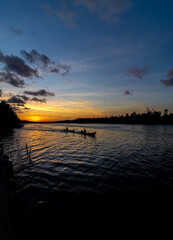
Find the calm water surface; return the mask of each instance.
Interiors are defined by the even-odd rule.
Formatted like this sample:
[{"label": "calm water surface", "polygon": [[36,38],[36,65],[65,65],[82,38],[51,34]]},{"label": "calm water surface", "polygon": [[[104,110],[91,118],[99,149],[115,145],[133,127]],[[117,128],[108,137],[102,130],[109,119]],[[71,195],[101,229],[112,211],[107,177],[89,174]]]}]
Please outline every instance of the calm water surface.
[{"label": "calm water surface", "polygon": [[[54,191],[81,192],[96,192],[100,193],[119,192],[134,192],[157,193],[168,194],[173,192],[173,126],[120,125],[106,125],[92,124],[88,125],[74,124],[68,125],[69,129],[75,129],[76,133],[68,133],[61,131],[67,126],[62,124],[27,124],[21,129],[16,129],[12,132],[6,135],[1,135],[0,139],[4,144],[5,151],[9,156],[14,166],[14,172],[21,190],[32,189],[42,190],[46,189],[50,193]],[[84,136],[78,133],[83,127],[89,132],[96,132],[96,137]],[[31,163],[27,159],[25,146],[26,142],[31,149]]]}]

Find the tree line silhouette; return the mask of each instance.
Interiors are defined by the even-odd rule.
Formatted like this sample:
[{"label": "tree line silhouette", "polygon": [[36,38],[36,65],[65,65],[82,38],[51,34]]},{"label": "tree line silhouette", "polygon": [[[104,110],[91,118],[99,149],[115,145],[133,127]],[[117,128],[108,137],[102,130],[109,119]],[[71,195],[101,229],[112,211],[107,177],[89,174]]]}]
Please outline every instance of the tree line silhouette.
[{"label": "tree line silhouette", "polygon": [[4,101],[1,101],[0,104],[0,128],[1,130],[9,128],[16,128],[21,127],[21,122],[16,113],[15,113],[10,105]]},{"label": "tree line silhouette", "polygon": [[[79,118],[72,120],[59,121],[55,121],[55,123],[94,123],[115,124],[173,124],[173,113],[169,112],[166,108],[163,112],[152,109],[147,108],[145,113],[138,113],[134,112],[130,114],[121,115],[117,116],[105,117],[81,118]],[[32,123],[34,122],[26,121],[21,121],[10,105],[4,101],[0,101],[0,129],[12,128],[16,127],[18,128],[22,126],[22,122],[25,123]]]},{"label": "tree line silhouette", "polygon": [[134,112],[130,114],[121,115],[117,116],[106,117],[88,118],[78,118],[74,120],[60,121],[58,122],[65,123],[95,123],[114,124],[173,124],[173,113],[169,113],[168,109],[165,109],[163,112],[154,110],[155,109],[150,110],[148,107],[146,110],[146,112],[142,113],[138,113]]}]

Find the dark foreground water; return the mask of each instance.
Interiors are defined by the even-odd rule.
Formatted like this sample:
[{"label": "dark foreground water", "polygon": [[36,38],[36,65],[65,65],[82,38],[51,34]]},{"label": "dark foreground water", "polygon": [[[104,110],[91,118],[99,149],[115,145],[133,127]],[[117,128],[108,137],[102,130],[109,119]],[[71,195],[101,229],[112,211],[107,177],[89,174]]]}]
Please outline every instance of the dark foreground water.
[{"label": "dark foreground water", "polygon": [[[132,196],[144,198],[144,196],[170,197],[173,192],[173,126],[119,125],[106,125],[94,124],[86,125],[74,124],[68,125],[69,129],[75,129],[76,133],[68,133],[61,131],[67,126],[62,124],[27,124],[21,129],[16,129],[11,132],[0,135],[0,141],[4,143],[4,147],[5,153],[9,155],[11,161],[13,162],[16,185],[17,218],[16,223],[19,228],[17,231],[18,239],[22,238],[19,233],[21,229],[28,233],[28,238],[33,237],[31,233],[37,229],[38,234],[44,233],[45,229],[51,231],[59,226],[64,226],[68,222],[78,221],[89,218],[94,221],[108,217],[113,210],[124,219],[123,217],[126,212],[133,214],[134,200],[127,200],[127,196]],[[88,136],[85,137],[78,132],[84,128],[89,132],[96,132],[96,138]],[[31,161],[27,160],[25,143],[31,148]],[[142,208],[138,205],[140,213]],[[154,203],[158,201],[155,198]]]}]

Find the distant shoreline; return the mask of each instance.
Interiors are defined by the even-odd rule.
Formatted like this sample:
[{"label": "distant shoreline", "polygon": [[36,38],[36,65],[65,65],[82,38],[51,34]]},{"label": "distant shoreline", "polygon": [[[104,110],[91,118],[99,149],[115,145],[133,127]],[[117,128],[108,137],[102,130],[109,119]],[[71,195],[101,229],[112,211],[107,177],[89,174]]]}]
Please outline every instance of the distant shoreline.
[{"label": "distant shoreline", "polygon": [[137,123],[125,122],[127,123],[121,122],[116,123],[104,122],[78,122],[74,120],[75,121],[64,120],[66,121],[62,121],[48,122],[36,122],[26,121],[22,121],[23,124],[102,124],[100,125],[104,124],[108,125],[109,124],[116,125],[120,124],[125,125],[173,125],[173,123],[155,123],[151,122],[153,123],[147,122],[149,123],[144,123],[138,122],[140,123],[135,122]]},{"label": "distant shoreline", "polygon": [[163,113],[160,111],[156,111],[153,109],[151,110],[147,108],[146,112],[144,113],[138,113],[134,112],[129,115],[130,114],[116,116],[106,117],[100,117],[94,118],[96,117],[90,118],[79,118],[72,120],[65,120],[49,122],[47,121],[42,122],[22,121],[22,123],[58,123],[71,124],[69,123],[76,124],[94,124],[92,123],[101,124],[145,124],[150,125],[148,124],[157,125],[172,125],[173,123],[173,113],[167,113],[169,112],[168,109],[165,109]]}]

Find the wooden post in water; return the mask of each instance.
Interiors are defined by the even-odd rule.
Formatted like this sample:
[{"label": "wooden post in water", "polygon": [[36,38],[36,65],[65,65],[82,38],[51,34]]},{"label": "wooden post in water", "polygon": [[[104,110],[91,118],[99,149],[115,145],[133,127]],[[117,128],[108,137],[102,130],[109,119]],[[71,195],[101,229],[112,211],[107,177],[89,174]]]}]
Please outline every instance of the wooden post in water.
[{"label": "wooden post in water", "polygon": [[27,142],[26,144],[26,153],[28,157],[28,151]]},{"label": "wooden post in water", "polygon": [[[26,152],[28,160],[31,162],[31,146],[30,148],[27,146],[27,142],[26,144]],[[28,150],[30,149],[30,151]]]}]

